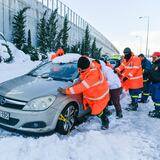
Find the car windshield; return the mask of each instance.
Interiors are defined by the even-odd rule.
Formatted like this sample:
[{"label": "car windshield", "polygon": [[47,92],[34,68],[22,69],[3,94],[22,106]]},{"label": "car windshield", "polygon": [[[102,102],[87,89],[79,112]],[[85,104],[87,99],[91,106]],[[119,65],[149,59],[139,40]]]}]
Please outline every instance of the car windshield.
[{"label": "car windshield", "polygon": [[73,80],[78,77],[77,63],[55,63],[50,62],[46,63],[30,72],[28,75],[35,76],[39,76],[43,78],[49,78],[49,77],[54,79],[55,80],[74,81]]}]

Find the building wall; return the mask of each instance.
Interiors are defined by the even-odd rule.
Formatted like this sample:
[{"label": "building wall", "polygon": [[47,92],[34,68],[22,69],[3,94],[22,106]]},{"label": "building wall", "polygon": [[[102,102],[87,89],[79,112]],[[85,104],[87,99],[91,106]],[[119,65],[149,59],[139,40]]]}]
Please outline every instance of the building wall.
[{"label": "building wall", "polygon": [[89,24],[64,4],[58,0],[0,0],[0,32],[2,32],[5,36],[8,41],[12,41],[12,23],[13,17],[17,12],[19,10],[27,6],[28,6],[32,9],[27,10],[26,15],[27,19],[26,26],[26,34],[29,28],[31,30],[32,38],[32,42],[35,47],[37,44],[37,25],[45,10],[49,10],[47,12],[48,18],[51,12],[51,11],[57,8],[58,8],[59,19],[58,24],[59,29],[62,28],[64,16],[67,14],[71,28],[69,31],[69,45],[72,45],[79,41],[81,41],[83,36],[84,36],[84,32],[87,25],[88,24],[91,36],[92,42],[94,37],[96,37],[97,45],[98,48],[103,47],[102,52],[102,53],[106,53],[110,54],[114,53],[118,53],[117,49],[114,46],[110,41]]}]

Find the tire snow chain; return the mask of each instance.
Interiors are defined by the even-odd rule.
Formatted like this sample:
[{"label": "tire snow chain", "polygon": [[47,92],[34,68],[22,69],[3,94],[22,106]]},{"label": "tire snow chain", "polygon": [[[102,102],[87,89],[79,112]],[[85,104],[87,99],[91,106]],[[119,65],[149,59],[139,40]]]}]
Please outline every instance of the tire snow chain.
[{"label": "tire snow chain", "polygon": [[67,120],[61,113],[58,118],[58,120],[60,120],[64,122],[68,121]]}]

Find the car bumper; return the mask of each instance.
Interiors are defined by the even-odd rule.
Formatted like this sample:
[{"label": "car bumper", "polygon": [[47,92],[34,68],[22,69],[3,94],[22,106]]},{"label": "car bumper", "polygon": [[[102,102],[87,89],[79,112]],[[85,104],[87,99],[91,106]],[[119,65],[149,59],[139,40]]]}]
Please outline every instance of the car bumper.
[{"label": "car bumper", "polygon": [[[27,111],[11,109],[5,108],[1,106],[0,107],[0,125],[6,128],[15,130],[20,131],[35,133],[46,133],[54,130],[56,125],[57,119],[56,110],[55,108],[49,109],[42,111],[37,111],[35,112],[31,111]],[[55,124],[53,123],[54,121],[55,123]]]}]

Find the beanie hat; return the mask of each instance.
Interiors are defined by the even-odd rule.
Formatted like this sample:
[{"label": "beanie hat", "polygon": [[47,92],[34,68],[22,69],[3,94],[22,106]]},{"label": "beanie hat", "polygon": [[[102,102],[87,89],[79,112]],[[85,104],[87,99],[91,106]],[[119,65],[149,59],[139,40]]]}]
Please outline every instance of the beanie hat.
[{"label": "beanie hat", "polygon": [[79,58],[78,62],[77,67],[82,69],[86,69],[90,66],[90,62],[88,58],[87,57],[83,57],[83,56]]},{"label": "beanie hat", "polygon": [[137,56],[140,57],[145,57],[143,53],[141,53]]},{"label": "beanie hat", "polygon": [[131,50],[128,46],[127,48],[125,48],[123,52],[125,54],[123,55],[131,54]]}]

